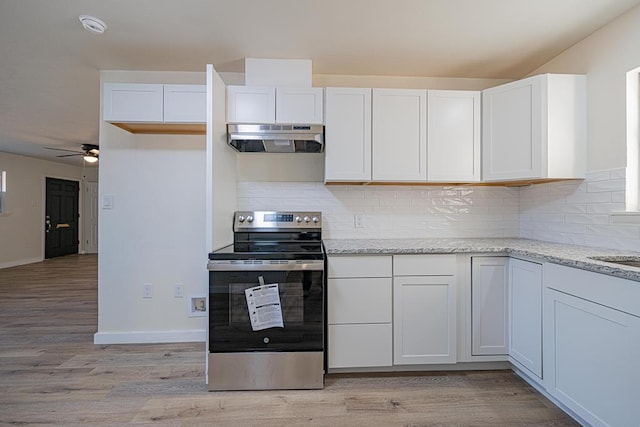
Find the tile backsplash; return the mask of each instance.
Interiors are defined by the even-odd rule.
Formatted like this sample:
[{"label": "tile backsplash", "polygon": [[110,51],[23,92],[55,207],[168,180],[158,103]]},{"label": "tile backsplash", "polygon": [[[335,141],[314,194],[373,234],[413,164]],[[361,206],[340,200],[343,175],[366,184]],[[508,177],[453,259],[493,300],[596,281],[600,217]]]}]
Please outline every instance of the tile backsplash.
[{"label": "tile backsplash", "polygon": [[238,182],[238,210],[317,210],[323,212],[323,235],[327,238],[433,238],[480,237],[519,237],[519,190],[514,188],[492,187],[394,186],[385,185],[353,186],[326,186],[322,183],[264,182]]},{"label": "tile backsplash", "polygon": [[640,225],[611,224],[609,213],[625,209],[625,168],[587,173],[585,181],[569,181],[534,185],[526,187],[404,186],[380,185],[357,186],[341,185],[325,185],[319,182],[238,182],[238,210],[315,210],[323,212],[325,238],[451,238],[474,237],[520,237],[555,242],[640,251]]},{"label": "tile backsplash", "polygon": [[520,192],[520,237],[571,244],[640,251],[640,225],[612,224],[609,213],[625,211],[625,168],[587,173],[585,181],[551,183],[522,188]]}]

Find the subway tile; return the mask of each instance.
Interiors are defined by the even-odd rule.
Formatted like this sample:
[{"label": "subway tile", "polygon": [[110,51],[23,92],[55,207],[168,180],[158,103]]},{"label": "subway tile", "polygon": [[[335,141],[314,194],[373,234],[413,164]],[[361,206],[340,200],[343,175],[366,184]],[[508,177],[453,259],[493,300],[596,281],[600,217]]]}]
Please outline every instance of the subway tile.
[{"label": "subway tile", "polygon": [[[499,187],[415,186],[326,186],[322,183],[290,182],[238,182],[237,187],[237,209],[310,209],[323,211],[325,236],[329,238],[474,237],[519,237],[587,245],[626,248],[637,247],[640,240],[640,228],[608,224],[608,212],[624,209],[624,167],[605,171],[590,172],[586,181],[559,182],[516,188]],[[362,228],[355,229],[352,217],[357,214],[364,215]]]},{"label": "subway tile", "polygon": [[611,202],[616,203],[626,203],[626,196],[625,191],[617,191],[611,193]]},{"label": "subway tile", "polygon": [[602,192],[621,191],[625,190],[625,179],[618,179],[616,180],[611,180],[596,182],[589,182],[587,185],[587,192]]},{"label": "subway tile", "polygon": [[585,178],[588,182],[605,181],[610,180],[611,178],[610,170],[603,170],[601,171],[594,171],[585,173]]},{"label": "subway tile", "polygon": [[636,239],[640,239],[640,226],[636,225],[587,225],[586,232],[591,235],[595,235],[599,236],[621,238]]},{"label": "subway tile", "polygon": [[609,224],[609,215],[581,214],[566,214],[565,217],[565,223],[590,224]]},{"label": "subway tile", "polygon": [[610,172],[611,179],[626,179],[626,169],[627,168],[623,167],[621,168],[611,169]]},{"label": "subway tile", "polygon": [[625,207],[624,203],[597,203],[593,204],[587,204],[587,213],[592,214],[610,214],[611,212],[615,212],[624,211]]}]

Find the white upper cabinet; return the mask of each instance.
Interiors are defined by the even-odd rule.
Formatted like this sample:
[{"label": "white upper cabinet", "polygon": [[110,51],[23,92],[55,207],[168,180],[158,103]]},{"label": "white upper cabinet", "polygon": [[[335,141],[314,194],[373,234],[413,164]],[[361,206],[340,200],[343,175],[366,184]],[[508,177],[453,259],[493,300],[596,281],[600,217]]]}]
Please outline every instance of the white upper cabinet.
[{"label": "white upper cabinet", "polygon": [[295,87],[278,87],[276,90],[276,123],[291,124],[323,124],[323,88]]},{"label": "white upper cabinet", "polygon": [[399,89],[373,89],[373,121],[372,144],[372,180],[377,181],[426,181],[427,177],[426,165],[427,137],[427,116],[426,112],[427,104],[427,90]]},{"label": "white upper cabinet", "polygon": [[326,114],[325,121],[325,181],[371,181],[371,89],[351,88],[325,88],[325,97]]},{"label": "white upper cabinet", "polygon": [[227,86],[227,123],[263,123],[261,124],[275,123],[275,87],[239,86]]},{"label": "white upper cabinet", "polygon": [[137,84],[105,83],[103,87],[103,118],[105,121],[138,122],[163,122],[163,84]]},{"label": "white upper cabinet", "polygon": [[164,122],[179,123],[206,123],[206,85],[190,85],[184,84],[172,85],[164,85]]},{"label": "white upper cabinet", "polygon": [[456,91],[428,90],[427,123],[428,129],[427,148],[427,181],[456,182],[475,182],[481,179],[480,169],[481,125],[481,94],[477,91]]},{"label": "white upper cabinet", "polygon": [[271,124],[275,123],[292,124],[323,124],[323,89],[310,87],[302,88],[295,87],[245,86],[227,86],[227,123],[250,123]]},{"label": "white upper cabinet", "polygon": [[140,84],[118,83],[105,83],[103,89],[103,120],[110,122],[133,123],[206,123],[206,85],[176,84]]},{"label": "white upper cabinet", "polygon": [[586,77],[582,75],[565,75],[543,74],[492,88],[483,91],[483,114],[482,179],[487,181],[538,179],[584,178],[586,164]]}]

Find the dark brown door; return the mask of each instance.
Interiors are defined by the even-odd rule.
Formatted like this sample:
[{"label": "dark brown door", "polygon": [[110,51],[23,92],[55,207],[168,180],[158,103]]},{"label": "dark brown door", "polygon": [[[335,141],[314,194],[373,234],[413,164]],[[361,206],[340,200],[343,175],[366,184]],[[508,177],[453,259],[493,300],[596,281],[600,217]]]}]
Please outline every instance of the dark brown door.
[{"label": "dark brown door", "polygon": [[79,184],[77,181],[73,181],[51,178],[46,178],[45,246],[45,258],[51,258],[59,256],[78,253],[78,223],[79,217],[78,210]]}]

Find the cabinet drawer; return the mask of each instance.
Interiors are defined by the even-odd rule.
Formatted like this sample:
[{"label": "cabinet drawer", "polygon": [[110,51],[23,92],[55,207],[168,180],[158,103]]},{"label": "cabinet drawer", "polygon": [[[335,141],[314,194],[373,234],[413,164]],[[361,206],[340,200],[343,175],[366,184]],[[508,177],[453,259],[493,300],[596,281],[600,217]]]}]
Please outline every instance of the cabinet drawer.
[{"label": "cabinet drawer", "polygon": [[443,255],[437,254],[435,255],[399,255],[393,257],[393,270],[395,276],[413,276],[436,275],[455,275],[456,269],[456,255]]},{"label": "cabinet drawer", "polygon": [[545,267],[545,286],[569,294],[640,317],[640,283],[635,281],[569,267],[548,263]]},{"label": "cabinet drawer", "polygon": [[328,278],[370,277],[391,277],[392,273],[392,256],[379,256],[374,255],[370,256],[330,256],[328,259]]},{"label": "cabinet drawer", "polygon": [[328,368],[334,368],[379,367],[392,365],[392,324],[332,325],[328,325]]},{"label": "cabinet drawer", "polygon": [[392,278],[349,278],[347,279],[328,279],[328,293],[327,316],[329,324],[370,323],[387,323],[392,321]]}]

